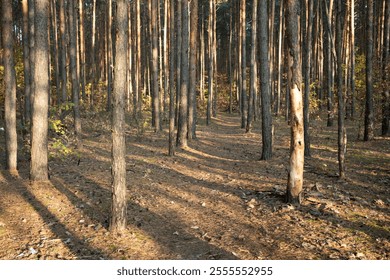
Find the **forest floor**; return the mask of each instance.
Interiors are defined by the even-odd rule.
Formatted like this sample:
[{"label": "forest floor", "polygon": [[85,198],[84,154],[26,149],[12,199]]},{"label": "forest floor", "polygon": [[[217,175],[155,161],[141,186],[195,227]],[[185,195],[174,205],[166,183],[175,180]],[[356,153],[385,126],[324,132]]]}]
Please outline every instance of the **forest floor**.
[{"label": "forest floor", "polygon": [[[50,161],[50,183],[31,185],[28,180],[29,159],[21,154],[19,177],[14,177],[4,171],[0,171],[0,259],[390,259],[390,138],[377,137],[371,143],[357,140],[357,127],[348,122],[347,179],[340,181],[337,176],[337,126],[326,128],[326,120],[313,119],[311,131],[312,157],[305,160],[304,184],[304,200],[301,206],[287,205],[284,201],[288,167],[290,130],[283,117],[275,118],[274,154],[270,161],[261,161],[261,140],[258,122],[251,133],[246,135],[241,128],[239,116],[222,113],[208,127],[200,120],[196,141],[192,141],[188,149],[176,151],[176,157],[167,157],[167,131],[157,135],[147,128],[142,132],[128,126],[127,144],[128,228],[122,235],[113,235],[107,230],[110,207],[110,183],[111,137],[107,114],[97,113],[84,119],[83,146],[77,153],[56,157],[55,150]],[[3,149],[0,160],[4,162]]]}]

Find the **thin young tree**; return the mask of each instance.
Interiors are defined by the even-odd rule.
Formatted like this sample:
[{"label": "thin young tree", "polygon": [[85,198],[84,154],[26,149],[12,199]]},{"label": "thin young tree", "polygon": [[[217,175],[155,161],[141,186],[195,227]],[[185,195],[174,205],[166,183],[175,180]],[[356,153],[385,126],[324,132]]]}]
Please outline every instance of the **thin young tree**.
[{"label": "thin young tree", "polygon": [[6,152],[6,168],[13,174],[17,175],[17,141],[16,118],[16,77],[14,63],[13,46],[14,48],[13,37],[13,21],[12,1],[2,1],[2,44],[4,52],[3,56],[4,74],[5,96],[5,136],[6,146],[5,144]]},{"label": "thin young tree", "polygon": [[49,55],[48,32],[49,0],[35,0],[35,10],[34,19],[35,31],[34,35],[35,43],[35,67],[34,76],[35,92],[33,100],[32,121],[31,144],[31,158],[30,179],[33,181],[48,181],[48,118],[49,84],[48,74],[49,72]]},{"label": "thin young tree", "polygon": [[303,111],[302,86],[301,62],[299,48],[298,24],[299,10],[299,0],[285,0],[286,12],[286,28],[290,62],[291,76],[289,83],[290,89],[290,107],[291,111],[290,115],[291,125],[290,160],[286,199],[288,203],[300,204],[302,199],[303,176],[304,158],[304,136]]},{"label": "thin young tree", "polygon": [[268,50],[269,39],[268,32],[268,24],[263,24],[268,22],[268,16],[267,1],[260,1],[259,10],[261,23],[259,27],[260,44],[259,45],[260,51],[259,55],[260,57],[260,84],[261,96],[262,118],[262,160],[269,160],[272,156],[272,119],[271,106],[270,79],[269,80],[270,72],[270,68]]},{"label": "thin young tree", "polygon": [[111,215],[109,227],[111,232],[119,232],[125,230],[126,226],[127,209],[126,194],[126,163],[125,158],[126,154],[125,135],[125,109],[126,105],[125,98],[127,79],[127,50],[128,46],[127,29],[128,23],[127,14],[127,5],[126,0],[117,0],[117,5],[116,26],[117,30],[115,58],[115,71],[113,95],[112,106],[112,198]]}]

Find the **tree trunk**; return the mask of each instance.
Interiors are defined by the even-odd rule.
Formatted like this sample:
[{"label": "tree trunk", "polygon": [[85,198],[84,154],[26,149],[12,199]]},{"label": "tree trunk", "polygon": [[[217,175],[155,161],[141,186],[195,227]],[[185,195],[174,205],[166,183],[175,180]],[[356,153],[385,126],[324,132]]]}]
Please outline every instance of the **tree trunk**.
[{"label": "tree trunk", "polygon": [[158,70],[158,34],[157,23],[158,19],[157,14],[157,9],[159,9],[158,0],[152,0],[151,4],[152,4],[151,18],[152,30],[152,58],[151,62],[152,62],[151,68],[152,76],[152,123],[154,123],[155,131],[158,132],[162,130],[162,127],[160,113],[160,97],[159,93]]},{"label": "tree trunk", "polygon": [[60,24],[60,46],[61,44],[60,51],[60,73],[61,81],[60,86],[61,96],[61,100],[59,100],[59,103],[62,103],[67,102],[67,85],[66,54],[66,31],[65,10],[65,0],[59,0],[60,12],[59,10]]},{"label": "tree trunk", "polygon": [[94,100],[96,77],[96,0],[93,0],[92,7],[92,17],[91,22],[92,20],[91,29],[91,80],[91,91],[89,97],[90,108],[93,109],[94,104]]},{"label": "tree trunk", "polygon": [[33,105],[36,85],[35,84],[35,54],[36,50],[35,43],[35,0],[29,0],[28,3],[28,10],[29,32],[29,44],[30,66],[30,106],[28,115],[32,116],[31,117],[31,121],[32,121],[33,109]]},{"label": "tree trunk", "polygon": [[213,9],[213,5],[215,5],[215,0],[210,0],[209,3],[209,9],[208,30],[208,98],[207,103],[206,124],[209,125],[211,121],[211,120],[214,93],[214,62],[213,64],[215,54],[213,51],[212,44],[213,40],[212,36],[214,35],[213,28],[213,15],[214,17]]},{"label": "tree trunk", "polygon": [[287,194],[287,202],[292,203],[301,203],[302,197],[303,176],[304,158],[304,142],[303,105],[301,85],[302,81],[299,46],[298,29],[299,5],[299,0],[286,0],[286,25],[289,50],[289,59],[292,60],[291,68],[290,93],[291,119],[291,135],[290,158],[290,164],[288,177]]},{"label": "tree trunk", "polygon": [[196,104],[197,72],[197,60],[198,48],[197,44],[198,32],[198,0],[192,0],[191,2],[190,21],[191,25],[190,30],[190,64],[189,62],[190,70],[190,80],[188,98],[189,96],[188,118],[188,139],[196,139]]},{"label": "tree trunk", "polygon": [[240,93],[241,101],[241,111],[242,117],[241,124],[241,128],[245,128],[247,120],[248,108],[247,96],[246,87],[246,0],[241,0],[240,3],[241,33],[242,39],[241,44],[242,42],[241,53],[241,58],[242,62],[241,67],[242,82],[241,87],[241,95]]},{"label": "tree trunk", "polygon": [[23,18],[23,52],[24,74],[24,113],[24,123],[26,127],[30,125],[31,119],[31,103],[30,101],[31,89],[30,78],[31,80],[30,63],[30,59],[29,40],[31,40],[29,34],[28,11],[28,0],[22,0]]},{"label": "tree trunk", "polygon": [[181,80],[180,85],[181,87],[179,100],[180,104],[179,109],[178,127],[177,136],[177,146],[183,148],[187,147],[188,119],[188,97],[189,75],[189,65],[188,61],[189,41],[188,10],[188,0],[182,0],[182,27],[181,34],[182,38],[181,61]]},{"label": "tree trunk", "polygon": [[170,81],[169,95],[170,93],[169,100],[169,155],[172,156],[175,154],[174,136],[175,128],[175,83],[174,79],[175,73],[175,30],[174,25],[175,27],[175,0],[170,0],[170,11],[169,15],[170,23],[170,47],[169,49],[170,53],[169,58],[170,56],[169,64],[170,62],[170,76],[169,83]]},{"label": "tree trunk", "polygon": [[368,0],[367,3],[368,8],[367,21],[367,37],[366,60],[366,93],[365,114],[364,137],[364,141],[369,141],[373,139],[374,135],[374,120],[373,97],[373,58],[374,34],[373,20],[374,22],[373,12],[374,14],[373,8],[373,4],[374,6],[373,0]]},{"label": "tree trunk", "polygon": [[384,42],[382,58],[382,80],[385,86],[384,85],[382,96],[382,136],[387,136],[390,132],[390,99],[389,82],[388,84],[389,78],[389,74],[388,74],[390,70],[389,66],[390,38],[390,1],[387,0],[385,4],[386,5],[385,9],[384,32]]},{"label": "tree trunk", "polygon": [[342,77],[342,20],[342,1],[338,0],[337,5],[336,31],[336,42],[337,64],[337,81],[338,103],[338,150],[339,172],[339,177],[344,179],[345,175],[345,158],[347,138],[346,137],[346,131],[344,117],[345,119],[344,97],[342,88],[343,84]]},{"label": "tree trunk", "polygon": [[3,55],[4,75],[5,97],[4,105],[5,109],[5,119],[6,163],[6,167],[12,174],[17,174],[17,147],[16,114],[16,77],[14,63],[14,58],[13,49],[14,45],[13,40],[13,25],[12,21],[13,17],[12,5],[12,1],[2,1],[2,45],[4,53]]},{"label": "tree trunk", "polygon": [[248,106],[248,114],[247,118],[246,133],[251,132],[254,113],[254,95],[257,94],[257,54],[256,56],[257,48],[257,5],[258,1],[254,0],[252,7],[252,21],[251,44],[251,54],[250,58],[251,64],[250,71],[250,81],[251,85],[250,88],[250,92]]},{"label": "tree trunk", "polygon": [[112,99],[112,67],[113,63],[112,58],[113,54],[112,43],[112,0],[108,0],[107,5],[107,18],[106,33],[107,55],[107,76],[108,80],[107,85],[107,111],[111,111],[110,110]]},{"label": "tree trunk", "polygon": [[313,0],[304,0],[306,8],[306,21],[305,19],[306,27],[306,31],[304,35],[304,67],[304,127],[304,132],[305,146],[304,153],[305,151],[305,156],[309,157],[311,156],[310,149],[310,139],[309,128],[310,124],[309,117],[310,95],[310,79],[311,57],[312,31],[312,27],[313,21],[312,23],[313,9]]},{"label": "tree trunk", "polygon": [[127,60],[128,36],[126,31],[128,23],[127,16],[127,4],[125,0],[117,0],[117,5],[116,28],[117,28],[115,60],[115,70],[112,113],[112,200],[110,224],[109,227],[111,232],[119,232],[125,230],[126,226],[127,211],[126,190],[126,163],[125,159],[126,155],[125,132],[125,97],[127,78],[127,70],[126,65]]},{"label": "tree trunk", "polygon": [[351,47],[351,61],[350,78],[351,78],[350,82],[350,86],[351,94],[350,92],[351,102],[351,111],[350,113],[352,120],[355,116],[355,0],[351,0],[351,10],[350,8],[351,14],[351,20],[350,25],[351,35],[351,39],[350,43]]},{"label": "tree trunk", "polygon": [[48,111],[49,89],[48,75],[49,71],[49,60],[48,27],[49,5],[49,0],[35,0],[35,8],[34,23],[36,32],[35,33],[35,69],[34,74],[35,92],[33,100],[32,131],[31,159],[30,178],[33,181],[48,181]]},{"label": "tree trunk", "polygon": [[76,30],[76,26],[75,5],[74,1],[70,1],[69,6],[69,10],[70,44],[70,68],[72,83],[72,99],[73,103],[74,125],[74,129],[77,143],[77,147],[80,148],[82,143],[81,142],[81,121],[79,105],[79,82],[77,68],[77,51]]},{"label": "tree trunk", "polygon": [[[272,124],[271,101],[270,86],[269,84],[270,68],[268,51],[269,43],[268,24],[260,24],[259,32],[260,38],[260,84],[261,96],[262,118],[262,160],[269,160],[272,156]],[[259,9],[260,11],[260,22],[268,22],[268,12],[267,5],[266,1],[260,1]]]},{"label": "tree trunk", "polygon": [[84,2],[83,0],[79,0],[79,8],[80,26],[79,30],[80,32],[79,37],[80,35],[80,74],[81,86],[82,98],[85,103],[86,98],[85,85],[86,81],[85,76],[85,62],[86,64],[85,57],[85,46],[84,17]]}]

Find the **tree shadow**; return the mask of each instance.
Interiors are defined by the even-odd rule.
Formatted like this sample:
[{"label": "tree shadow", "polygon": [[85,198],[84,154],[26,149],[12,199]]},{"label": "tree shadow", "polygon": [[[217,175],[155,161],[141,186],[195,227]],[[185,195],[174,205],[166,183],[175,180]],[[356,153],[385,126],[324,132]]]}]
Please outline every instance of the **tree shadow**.
[{"label": "tree shadow", "polygon": [[[85,241],[81,239],[69,228],[61,222],[57,216],[50,211],[30,190],[30,187],[24,180],[10,176],[7,172],[2,172],[3,176],[13,187],[15,192],[17,192],[23,197],[25,201],[29,203],[33,208],[40,216],[52,232],[57,238],[61,239],[62,243],[79,259],[83,259],[85,255],[86,256],[93,256],[97,259],[107,259],[107,257],[104,253],[99,250],[88,245]],[[69,240],[69,242],[65,242],[65,240]],[[49,183],[42,183],[45,184],[51,184]]]}]

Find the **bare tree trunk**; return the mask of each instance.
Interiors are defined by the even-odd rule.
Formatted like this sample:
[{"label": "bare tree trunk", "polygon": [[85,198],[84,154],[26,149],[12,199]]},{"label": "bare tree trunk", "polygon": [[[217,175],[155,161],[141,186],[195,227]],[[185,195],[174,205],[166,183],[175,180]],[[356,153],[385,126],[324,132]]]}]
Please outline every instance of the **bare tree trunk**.
[{"label": "bare tree trunk", "polygon": [[280,1],[279,22],[279,38],[278,47],[277,68],[277,93],[275,107],[275,113],[277,117],[280,113],[281,105],[282,90],[283,72],[283,64],[282,51],[284,43],[283,30],[283,25],[284,21],[283,12],[284,7],[283,6],[283,0]]},{"label": "bare tree trunk", "polygon": [[241,89],[241,95],[240,93],[241,101],[241,114],[242,112],[241,128],[245,128],[247,120],[248,109],[248,105],[246,87],[246,0],[241,0],[240,3],[241,30],[242,34],[241,33],[242,38],[241,57],[242,62],[241,67],[242,82]]},{"label": "bare tree trunk", "polygon": [[92,20],[91,18],[92,23],[91,38],[92,36],[91,47],[91,90],[89,98],[90,108],[93,109],[94,103],[94,96],[96,89],[95,90],[96,76],[96,0],[93,0],[92,7]]},{"label": "bare tree trunk", "polygon": [[31,40],[29,34],[28,11],[28,0],[22,0],[23,18],[23,52],[24,74],[24,121],[26,126],[30,125],[31,119],[31,109],[30,111],[31,105],[30,99],[31,91],[31,86],[30,81],[31,77],[30,68],[30,59],[29,40]]},{"label": "bare tree trunk", "polygon": [[342,87],[342,25],[342,1],[338,0],[337,5],[336,31],[336,42],[337,64],[337,80],[338,102],[338,150],[339,172],[339,177],[344,179],[345,175],[345,158],[347,139],[345,124],[344,120],[345,116],[344,97]]},{"label": "bare tree trunk", "polygon": [[141,86],[142,82],[141,71],[141,62],[142,58],[141,55],[142,51],[141,46],[141,13],[140,0],[136,0],[136,56],[136,63],[135,67],[136,75],[136,81],[134,91],[135,91],[134,110],[136,112],[135,116],[137,121],[138,121],[139,123],[142,118],[142,91]]},{"label": "bare tree trunk", "polygon": [[3,56],[4,74],[5,98],[4,104],[5,110],[5,120],[6,164],[6,168],[12,173],[16,175],[18,174],[17,169],[17,150],[18,146],[17,142],[16,119],[16,76],[15,72],[13,48],[14,48],[13,37],[13,18],[12,1],[2,1],[2,45],[4,52]]},{"label": "bare tree trunk", "polygon": [[[385,4],[386,5],[385,9],[384,32],[384,42],[382,58],[382,80],[384,84],[388,84],[389,78],[389,74],[390,69],[389,69],[390,35],[390,1],[387,0]],[[390,128],[390,95],[389,86],[385,86],[383,90],[382,97],[382,136],[388,135],[390,131],[389,126]]]},{"label": "bare tree trunk", "polygon": [[313,9],[313,0],[304,0],[306,8],[306,21],[305,19],[306,27],[306,32],[304,35],[304,72],[304,110],[304,126],[305,152],[305,156],[311,157],[310,148],[310,139],[309,128],[310,124],[309,117],[310,95],[310,78],[311,56],[312,32],[312,28],[313,21],[312,23]]},{"label": "bare tree trunk", "polygon": [[55,72],[56,90],[57,97],[56,104],[58,105],[60,104],[61,96],[60,87],[59,58],[58,49],[59,51],[58,44],[57,16],[56,11],[56,1],[52,0],[50,6],[51,10],[51,14],[53,31],[53,52]]},{"label": "bare tree trunk", "polygon": [[36,31],[33,38],[35,37],[35,69],[34,74],[35,92],[33,100],[32,131],[31,159],[30,178],[33,181],[48,181],[48,117],[49,83],[48,84],[49,62],[49,55],[48,32],[49,0],[35,0],[35,8],[34,23]]},{"label": "bare tree trunk", "polygon": [[170,77],[169,82],[170,82],[169,115],[169,155],[174,157],[175,151],[174,139],[175,125],[175,83],[174,79],[175,73],[175,30],[174,25],[175,27],[175,0],[170,0],[170,11],[169,15],[170,23],[170,45],[169,49],[170,53],[170,61],[169,59],[170,67]]},{"label": "bare tree trunk", "polygon": [[159,93],[158,70],[158,34],[157,23],[158,19],[157,14],[158,4],[158,0],[152,0],[151,4],[152,4],[151,18],[152,30],[152,57],[151,61],[152,63],[151,67],[152,77],[152,122],[154,125],[156,132],[162,131],[162,127],[160,113],[160,97]]},{"label": "bare tree trunk", "polygon": [[86,81],[85,76],[85,62],[86,64],[85,57],[85,46],[84,17],[84,2],[83,0],[79,0],[79,15],[80,25],[79,29],[80,35],[79,33],[80,39],[80,74],[82,98],[85,103],[86,98],[85,85]]},{"label": "bare tree trunk", "polygon": [[350,43],[351,47],[351,64],[350,75],[351,79],[350,81],[351,85],[350,89],[351,91],[350,97],[351,95],[351,118],[353,119],[355,115],[355,0],[351,0],[351,21],[350,25],[351,35],[351,39]]},{"label": "bare tree trunk", "polygon": [[256,54],[257,50],[257,43],[256,45],[257,39],[257,0],[254,0],[252,7],[252,21],[251,44],[251,54],[250,58],[251,64],[250,71],[250,92],[248,106],[248,112],[246,128],[247,133],[251,132],[254,112],[254,95],[257,94],[257,58]]},{"label": "bare tree trunk", "polygon": [[290,60],[292,60],[290,87],[291,124],[290,164],[288,178],[287,193],[286,197],[288,203],[296,203],[300,204],[302,199],[303,174],[304,160],[304,142],[303,105],[301,85],[302,80],[300,60],[298,27],[299,7],[299,0],[286,0],[286,23]]},{"label": "bare tree trunk", "polygon": [[[260,47],[260,85],[261,95],[262,117],[262,160],[267,160],[272,158],[272,120],[271,105],[270,80],[270,69],[268,47],[269,47],[268,24],[260,24]],[[260,18],[261,22],[268,22],[268,12],[267,5],[266,1],[260,1],[259,9],[260,11]]]},{"label": "bare tree trunk", "polygon": [[115,72],[113,98],[112,121],[112,200],[110,224],[109,227],[111,232],[118,232],[126,230],[127,209],[126,190],[126,163],[125,159],[126,155],[125,132],[125,97],[127,78],[127,69],[126,65],[127,60],[128,36],[126,31],[128,23],[127,16],[127,4],[125,0],[117,0],[117,7],[116,26],[117,30],[115,60]]},{"label": "bare tree trunk", "polygon": [[368,8],[367,23],[367,37],[366,60],[366,99],[365,114],[364,137],[364,141],[369,141],[373,139],[374,135],[374,119],[373,96],[373,54],[374,36],[373,23],[374,19],[373,12],[374,14],[373,8],[373,4],[374,6],[373,0],[368,0],[367,3]]},{"label": "bare tree trunk", "polygon": [[60,87],[61,95],[61,99],[58,103],[63,103],[67,101],[67,85],[66,54],[66,30],[65,9],[65,0],[60,0],[59,7],[60,5],[60,10],[59,14],[60,20],[60,46],[61,44],[60,50],[61,54],[60,55],[60,70],[61,82]]},{"label": "bare tree trunk", "polygon": [[113,63],[112,58],[113,54],[112,43],[112,0],[108,0],[107,5],[107,18],[106,33],[107,55],[107,75],[108,79],[107,86],[107,111],[110,111],[112,95],[112,69]]},{"label": "bare tree trunk", "polygon": [[215,0],[210,0],[209,3],[209,10],[208,31],[208,94],[207,107],[206,120],[206,124],[209,125],[211,121],[212,108],[213,104],[214,92],[214,62],[213,64],[215,54],[213,51],[212,44],[213,40],[212,36],[214,35],[213,28],[213,15],[214,17],[213,9],[213,5],[215,5]]},{"label": "bare tree trunk", "polygon": [[179,101],[180,102],[178,123],[177,140],[177,146],[183,148],[187,147],[188,119],[188,97],[189,75],[189,65],[188,61],[189,41],[188,10],[188,0],[182,0],[182,27],[181,34],[182,38],[181,63],[181,80],[180,85],[181,87]]},{"label": "bare tree trunk", "polygon": [[69,9],[70,43],[70,62],[72,85],[72,99],[73,103],[74,123],[74,127],[77,145],[80,149],[81,146],[81,121],[79,105],[79,82],[77,70],[77,62],[76,64],[77,56],[76,28],[75,5],[74,1],[70,1],[69,5]]},{"label": "bare tree trunk", "polygon": [[29,44],[30,66],[30,106],[28,115],[32,116],[31,117],[31,121],[32,123],[33,107],[36,84],[35,83],[35,54],[36,50],[35,43],[35,0],[29,0],[28,3],[28,10],[29,32]]},{"label": "bare tree trunk", "polygon": [[232,67],[233,59],[232,49],[233,41],[233,12],[234,6],[235,5],[231,4],[230,16],[229,23],[229,60],[228,64],[229,70],[229,86],[230,84],[229,91],[229,113],[232,114],[233,112],[233,88],[234,84],[233,79],[233,71]]},{"label": "bare tree trunk", "polygon": [[198,47],[197,43],[198,33],[198,0],[191,0],[190,23],[191,23],[190,32],[190,57],[189,68],[190,74],[189,91],[188,95],[189,99],[188,110],[188,139],[196,139],[196,104],[197,72],[197,61]]}]

